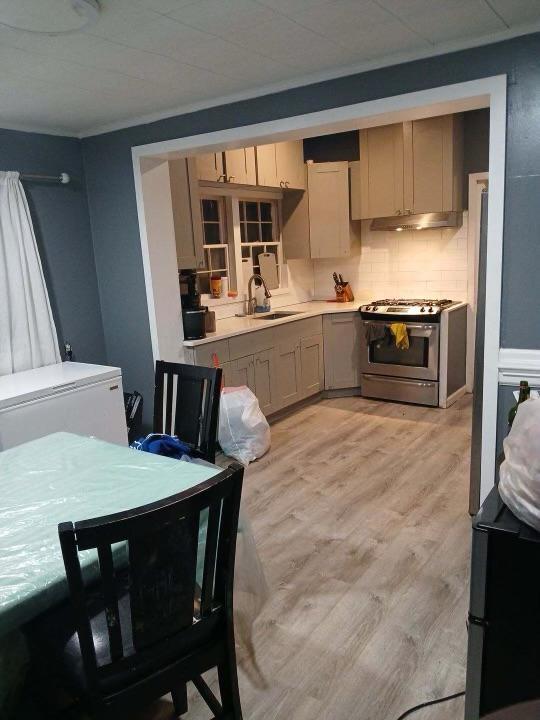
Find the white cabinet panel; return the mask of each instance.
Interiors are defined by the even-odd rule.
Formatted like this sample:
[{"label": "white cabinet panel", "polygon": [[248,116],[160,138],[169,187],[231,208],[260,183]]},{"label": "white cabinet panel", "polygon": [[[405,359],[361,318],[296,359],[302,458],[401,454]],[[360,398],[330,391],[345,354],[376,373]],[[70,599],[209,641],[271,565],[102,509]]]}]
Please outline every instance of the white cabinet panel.
[{"label": "white cabinet panel", "polygon": [[279,407],[283,408],[296,402],[302,399],[301,359],[300,340],[296,339],[280,343],[276,349],[276,371],[279,403]]},{"label": "white cabinet panel", "polygon": [[243,148],[225,151],[225,170],[227,182],[231,183],[255,185],[256,181],[255,151],[252,146],[247,148]]},{"label": "white cabinet panel", "polygon": [[254,356],[251,355],[247,357],[238,359],[230,362],[230,383],[232,387],[245,386],[249,387],[256,395],[255,376],[255,369]]},{"label": "white cabinet panel", "polygon": [[274,357],[274,349],[270,349],[262,352],[257,353],[254,357],[255,369],[255,393],[258,399],[260,407],[264,414],[268,415],[277,410],[279,405],[278,398],[278,391]]},{"label": "white cabinet panel", "polygon": [[348,257],[351,253],[351,244],[354,229],[350,224],[348,162],[333,162],[333,163],[308,164],[309,220],[311,258],[327,258]]},{"label": "white cabinet panel", "polygon": [[302,338],[301,343],[301,362],[302,384],[302,396],[307,397],[318,393],[322,391],[324,387],[324,368],[323,337],[322,333],[306,338]]},{"label": "white cabinet panel", "polygon": [[195,159],[196,160],[197,176],[199,180],[203,180],[216,182],[224,179],[224,172],[223,155],[222,151],[217,153],[210,153],[197,155]]},{"label": "white cabinet panel", "polygon": [[403,123],[360,130],[360,161],[351,165],[351,218],[358,219],[390,216],[402,211],[404,206],[404,156]]},{"label": "white cabinet panel", "polygon": [[257,146],[256,150],[257,164],[257,184],[262,186],[275,187],[279,187],[279,181],[277,173],[276,156],[275,144]]},{"label": "white cabinet panel", "polygon": [[170,183],[170,189],[172,204],[174,231],[177,253],[177,264],[179,269],[200,267],[204,266],[202,227],[198,183],[196,175],[196,167],[193,159],[181,159],[169,161]]},{"label": "white cabinet panel", "polygon": [[360,354],[361,350],[360,335],[363,330],[362,320],[359,313],[339,313],[323,317],[324,345],[325,389],[344,389],[360,387]]},{"label": "white cabinet panel", "polygon": [[275,144],[275,148],[277,179],[281,187],[296,189],[305,189],[305,169],[303,151],[303,142],[301,141],[288,141]]}]

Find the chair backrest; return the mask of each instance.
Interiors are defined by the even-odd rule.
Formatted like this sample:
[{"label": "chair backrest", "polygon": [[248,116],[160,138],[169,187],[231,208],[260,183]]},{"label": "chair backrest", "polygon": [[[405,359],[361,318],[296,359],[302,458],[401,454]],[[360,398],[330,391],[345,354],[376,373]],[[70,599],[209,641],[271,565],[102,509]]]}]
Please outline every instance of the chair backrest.
[{"label": "chair backrest", "polygon": [[[103,697],[111,681],[128,673],[137,680],[150,666],[155,673],[178,652],[180,657],[187,644],[195,642],[209,626],[215,627],[216,620],[232,621],[232,600],[237,526],[243,478],[243,466],[232,464],[225,471],[191,489],[157,502],[120,513],[74,523],[61,523],[58,529],[70,595],[80,646],[87,688],[94,696]],[[104,608],[109,644],[107,662],[98,663],[91,621],[96,607]],[[96,550],[99,562],[99,578],[90,583],[84,580],[79,553],[88,550]]]},{"label": "chair backrest", "polygon": [[175,435],[181,440],[192,446],[194,455],[214,463],[215,454],[222,372],[221,368],[209,368],[190,365],[157,361],[155,372],[154,419],[153,432]]}]

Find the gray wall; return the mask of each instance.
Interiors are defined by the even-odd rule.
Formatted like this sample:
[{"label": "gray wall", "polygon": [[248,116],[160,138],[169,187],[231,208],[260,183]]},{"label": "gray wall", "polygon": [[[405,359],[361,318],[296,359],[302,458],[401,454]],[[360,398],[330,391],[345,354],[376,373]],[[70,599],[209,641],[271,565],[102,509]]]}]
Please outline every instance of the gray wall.
[{"label": "gray wall", "polygon": [[76,139],[6,130],[0,131],[0,169],[45,174],[69,173],[73,180],[69,185],[24,181],[24,185],[29,203],[59,338],[61,353],[66,340],[73,345],[76,360],[101,363],[106,361],[104,340],[85,186],[80,141]]},{"label": "gray wall", "polygon": [[124,368],[126,387],[137,387],[149,400],[152,386],[152,361],[130,148],[135,145],[265,121],[498,74],[509,74],[508,103],[505,226],[501,340],[504,347],[534,348],[540,346],[540,326],[523,317],[522,306],[536,307],[538,303],[537,282],[523,283],[523,273],[540,270],[540,245],[537,227],[537,206],[540,195],[540,35],[536,34],[504,42],[341,78],[85,139],[83,148],[96,261],[99,280],[108,361]]}]

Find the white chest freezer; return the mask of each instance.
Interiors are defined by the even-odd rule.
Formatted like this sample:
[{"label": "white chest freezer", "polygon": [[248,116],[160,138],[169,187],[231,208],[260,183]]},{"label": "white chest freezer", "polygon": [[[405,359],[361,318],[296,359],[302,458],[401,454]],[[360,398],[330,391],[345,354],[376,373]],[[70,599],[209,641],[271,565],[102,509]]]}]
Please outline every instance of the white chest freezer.
[{"label": "white chest freezer", "polygon": [[122,376],[119,368],[72,362],[64,362],[0,377],[0,451],[57,431],[67,431],[86,436],[93,436],[116,444],[127,445],[127,433],[123,399]]}]

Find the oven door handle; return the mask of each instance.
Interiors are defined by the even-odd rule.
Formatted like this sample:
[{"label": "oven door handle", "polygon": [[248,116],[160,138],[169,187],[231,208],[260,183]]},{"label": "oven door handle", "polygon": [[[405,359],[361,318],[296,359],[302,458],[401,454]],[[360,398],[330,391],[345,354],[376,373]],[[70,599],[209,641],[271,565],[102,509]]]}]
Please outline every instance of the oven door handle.
[{"label": "oven door handle", "polygon": [[[420,330],[430,334],[437,329],[438,325],[432,324],[421,324],[405,323],[407,330]],[[389,321],[368,321],[364,320],[364,328],[371,324],[388,326],[393,323]],[[396,322],[402,322],[400,321],[393,321]]]}]

